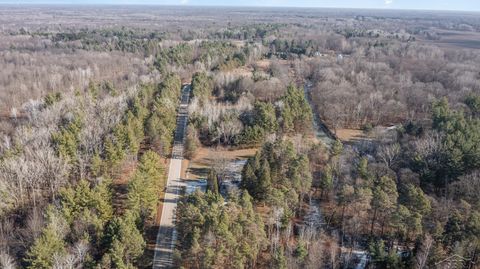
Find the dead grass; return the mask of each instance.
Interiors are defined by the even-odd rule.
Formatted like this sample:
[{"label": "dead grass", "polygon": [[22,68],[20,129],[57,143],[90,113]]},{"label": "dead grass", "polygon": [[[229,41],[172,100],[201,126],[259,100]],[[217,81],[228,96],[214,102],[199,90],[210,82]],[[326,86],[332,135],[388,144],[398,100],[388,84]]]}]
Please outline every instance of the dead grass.
[{"label": "dead grass", "polygon": [[362,140],[367,139],[367,137],[362,130],[356,129],[340,129],[336,130],[336,135],[340,140],[344,142],[348,142],[356,140]]},{"label": "dead grass", "polygon": [[428,40],[417,35],[417,40],[424,43],[436,45],[440,47],[452,49],[464,48],[471,49],[480,49],[480,33],[474,32],[461,31],[451,30],[446,30],[435,28],[435,30],[440,37],[440,40]]},{"label": "dead grass", "polygon": [[252,156],[257,152],[258,148],[242,149],[238,149],[232,150],[227,148],[221,147],[216,148],[208,147],[202,147],[197,150],[195,157],[191,161],[186,161],[186,165],[182,165],[182,170],[185,169],[181,174],[185,173],[185,179],[197,179],[206,178],[208,174],[210,168],[217,162],[227,162],[233,160],[237,160],[246,159]]},{"label": "dead grass", "polygon": [[252,73],[253,69],[254,68],[246,66],[242,66],[228,71],[223,72],[224,74],[228,74],[233,76],[236,77],[252,77]]},{"label": "dead grass", "polygon": [[129,161],[125,161],[114,175],[113,184],[113,199],[112,203],[115,211],[117,214],[121,214],[125,211],[126,207],[126,203],[128,194],[128,183],[136,169],[137,163],[136,161],[131,160]]},{"label": "dead grass", "polygon": [[233,45],[239,48],[240,48],[244,47],[246,42],[244,41],[232,40],[234,41],[230,41]]},{"label": "dead grass", "polygon": [[257,61],[255,64],[257,67],[263,71],[267,71],[268,70],[270,66],[271,60],[267,59],[264,59]]}]

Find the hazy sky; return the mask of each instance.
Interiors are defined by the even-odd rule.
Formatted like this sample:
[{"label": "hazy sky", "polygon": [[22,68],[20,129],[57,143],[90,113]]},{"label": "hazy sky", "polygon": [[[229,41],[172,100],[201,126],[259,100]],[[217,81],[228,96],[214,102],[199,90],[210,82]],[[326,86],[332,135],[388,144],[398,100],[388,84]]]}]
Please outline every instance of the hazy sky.
[{"label": "hazy sky", "polygon": [[418,9],[441,10],[453,10],[480,11],[480,0],[236,0],[238,1],[230,0],[0,0],[0,3],[9,4],[129,4],[152,5],[210,5],[233,6],[274,6],[297,7],[329,7],[352,8],[377,8],[400,9]]}]

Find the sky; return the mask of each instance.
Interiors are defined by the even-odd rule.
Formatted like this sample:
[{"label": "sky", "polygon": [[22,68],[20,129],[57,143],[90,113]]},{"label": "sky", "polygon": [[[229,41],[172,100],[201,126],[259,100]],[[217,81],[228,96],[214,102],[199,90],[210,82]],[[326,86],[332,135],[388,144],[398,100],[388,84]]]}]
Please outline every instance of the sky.
[{"label": "sky", "polygon": [[70,4],[83,5],[87,4],[130,5],[181,5],[204,6],[257,6],[280,7],[319,7],[340,8],[395,9],[410,9],[433,10],[452,10],[475,11],[480,11],[480,0],[236,0],[238,1],[230,0],[0,0],[0,4]]}]

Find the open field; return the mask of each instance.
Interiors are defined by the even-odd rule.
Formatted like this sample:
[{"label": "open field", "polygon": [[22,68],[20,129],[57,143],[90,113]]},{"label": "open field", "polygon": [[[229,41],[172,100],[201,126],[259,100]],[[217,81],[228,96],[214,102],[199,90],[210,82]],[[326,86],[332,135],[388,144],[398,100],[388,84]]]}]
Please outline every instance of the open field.
[{"label": "open field", "polygon": [[433,40],[419,39],[423,42],[434,45],[447,48],[468,49],[480,49],[480,33],[473,31],[461,31],[449,30],[435,29],[435,32],[438,37],[438,39]]},{"label": "open field", "polygon": [[367,138],[363,131],[362,130],[354,129],[337,129],[335,135],[343,142],[349,142],[355,140],[359,140]]},{"label": "open field", "polygon": [[232,150],[224,148],[201,147],[197,152],[196,156],[190,161],[184,161],[188,164],[184,167],[187,167],[185,172],[186,176],[186,179],[192,180],[203,179],[207,178],[209,171],[210,167],[213,167],[228,163],[229,162],[237,160],[243,160],[248,158],[252,156],[257,152],[258,148],[244,149]]}]

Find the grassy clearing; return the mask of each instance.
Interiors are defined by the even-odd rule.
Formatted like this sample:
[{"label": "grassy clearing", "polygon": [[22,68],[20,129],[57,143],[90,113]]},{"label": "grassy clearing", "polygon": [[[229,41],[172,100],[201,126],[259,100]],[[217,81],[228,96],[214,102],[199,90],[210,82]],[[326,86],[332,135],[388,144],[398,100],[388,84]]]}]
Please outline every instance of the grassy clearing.
[{"label": "grassy clearing", "polygon": [[336,134],[339,139],[344,142],[349,142],[357,140],[362,140],[366,138],[365,134],[362,130],[356,129],[338,129],[337,131],[336,129]]},{"label": "grassy clearing", "polygon": [[227,148],[221,147],[216,148],[208,147],[201,147],[197,152],[196,156],[191,160],[185,160],[184,165],[182,165],[182,175],[185,175],[184,179],[192,180],[206,178],[209,172],[209,169],[212,167],[235,160],[247,159],[252,156],[257,152],[258,148],[243,149],[239,149],[233,150]]}]

